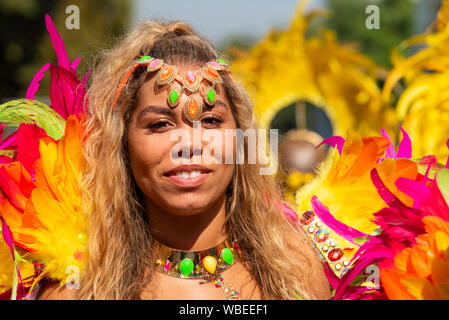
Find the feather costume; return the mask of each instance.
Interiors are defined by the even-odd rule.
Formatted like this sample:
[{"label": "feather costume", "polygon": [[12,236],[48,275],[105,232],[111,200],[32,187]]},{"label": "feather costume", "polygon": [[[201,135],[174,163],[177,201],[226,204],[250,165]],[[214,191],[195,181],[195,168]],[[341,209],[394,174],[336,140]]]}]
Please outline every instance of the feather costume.
[{"label": "feather costume", "polygon": [[[0,143],[0,215],[3,226],[2,231],[4,241],[0,241],[0,296],[8,298],[25,298],[32,290],[35,283],[45,276],[60,281],[61,286],[66,283],[75,281],[82,270],[87,259],[86,236],[87,220],[83,215],[80,186],[80,177],[85,164],[81,148],[84,117],[83,110],[86,76],[83,81],[79,81],[75,71],[80,59],[76,59],[70,64],[64,44],[49,16],[46,15],[46,25],[58,59],[58,65],[47,64],[37,73],[27,91],[26,98],[8,102],[0,106],[0,115],[1,129],[6,126],[18,128]],[[51,107],[34,100],[34,95],[38,89],[40,80],[49,68],[51,75]]]},{"label": "feather costume", "polygon": [[[411,160],[412,144],[407,132],[402,130],[403,136],[397,152],[386,132],[378,137],[363,137],[351,131],[344,137],[331,137],[322,142],[335,147],[334,154],[321,167],[317,178],[297,192],[297,214],[283,204],[282,209],[292,222],[304,229],[316,246],[323,259],[325,272],[334,291],[333,299],[406,299],[449,298],[449,160],[445,168],[438,167],[435,157],[429,156],[416,161]],[[0,299],[26,299],[32,296],[34,286],[44,277],[58,280],[61,286],[68,284],[76,285],[88,259],[87,218],[83,212],[88,212],[89,204],[83,203],[81,175],[86,165],[82,150],[85,118],[84,113],[85,85],[88,73],[81,82],[75,72],[79,58],[70,63],[62,40],[47,14],[46,23],[57,57],[58,65],[47,64],[37,73],[28,89],[25,99],[11,101],[0,106],[0,133],[2,138],[4,126],[17,127],[16,131],[0,142],[0,214],[2,226],[0,241]],[[51,76],[51,107],[34,100],[40,80],[48,69]],[[365,274],[366,270],[379,271],[373,275]]]}]

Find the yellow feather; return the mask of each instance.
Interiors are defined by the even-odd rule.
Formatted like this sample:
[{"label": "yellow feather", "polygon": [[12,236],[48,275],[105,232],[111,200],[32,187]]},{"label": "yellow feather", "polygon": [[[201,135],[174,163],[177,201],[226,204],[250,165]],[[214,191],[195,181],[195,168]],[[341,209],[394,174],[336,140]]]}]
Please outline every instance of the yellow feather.
[{"label": "yellow feather", "polygon": [[31,194],[31,201],[29,209],[34,208],[34,213],[43,226],[41,228],[21,230],[21,232],[33,236],[36,240],[29,246],[33,251],[29,257],[45,264],[44,272],[51,278],[59,280],[63,285],[75,270],[79,274],[83,270],[87,257],[86,237],[87,221],[83,216],[81,194],[79,187],[79,179],[85,164],[81,149],[79,123],[75,116],[71,116],[67,119],[65,135],[59,142],[49,141],[40,141],[41,158],[37,162],[37,166],[43,170],[36,170],[36,181],[41,181]]}]

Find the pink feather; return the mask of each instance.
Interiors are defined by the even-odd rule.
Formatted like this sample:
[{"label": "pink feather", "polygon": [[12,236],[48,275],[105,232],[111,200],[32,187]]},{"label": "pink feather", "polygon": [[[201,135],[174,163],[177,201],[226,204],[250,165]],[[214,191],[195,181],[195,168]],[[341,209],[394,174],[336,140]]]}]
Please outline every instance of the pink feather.
[{"label": "pink feather", "polygon": [[51,64],[52,63],[46,63],[34,76],[32,81],[27,90],[25,97],[27,99],[34,100],[34,97],[39,87],[39,83],[40,81],[44,76],[45,71],[49,69]]},{"label": "pink feather", "polygon": [[6,164],[10,163],[14,161],[15,160],[7,156],[1,155],[0,156],[0,164]]},{"label": "pink feather", "polygon": [[316,195],[311,198],[311,203],[314,211],[322,222],[324,223],[331,229],[338,234],[352,243],[358,246],[354,239],[355,238],[369,237],[369,235],[359,231],[339,221],[333,217],[329,211],[320,201]]},{"label": "pink feather", "polygon": [[341,155],[343,146],[345,142],[345,140],[343,137],[339,136],[332,136],[325,139],[319,144],[315,147],[317,148],[324,144],[327,144],[331,146],[332,147],[337,148],[340,155]]},{"label": "pink feather", "polygon": [[402,131],[403,136],[398,148],[397,156],[398,158],[402,158],[411,159],[412,155],[412,145],[411,140],[407,132],[401,127],[400,126],[400,130]]},{"label": "pink feather", "polygon": [[2,220],[2,229],[3,239],[10,249],[12,258],[13,258],[14,261],[14,242],[12,233],[9,227],[6,223],[4,219],[0,219]]},{"label": "pink feather", "polygon": [[276,202],[276,203],[278,206],[283,212],[286,217],[293,222],[298,220],[298,216],[295,210],[290,207],[286,204],[282,202]]},{"label": "pink feather", "polygon": [[51,18],[47,13],[45,16],[46,27],[48,32],[50,36],[51,41],[55,50],[56,56],[57,56],[58,64],[63,67],[68,68],[70,67],[69,59],[67,53],[64,43],[53,22]]},{"label": "pink feather", "polygon": [[368,266],[379,262],[387,258],[391,258],[391,254],[390,250],[386,247],[382,246],[377,246],[372,248],[369,252],[359,258],[353,266],[343,277],[335,293],[334,299],[337,300],[341,299],[346,289],[354,279],[357,276]]},{"label": "pink feather", "polygon": [[[11,149],[11,150],[15,150],[17,147],[17,138],[16,131],[9,135],[3,140],[0,141],[0,150]],[[3,133],[3,129],[0,135],[0,139]]]},{"label": "pink feather", "polygon": [[74,60],[71,65],[70,68],[74,71],[75,71],[81,59],[81,57],[79,57],[75,59]]},{"label": "pink feather", "polygon": [[[447,161],[445,167],[448,168],[449,168],[449,157],[448,155]],[[449,148],[449,138],[446,143],[448,150]]]},{"label": "pink feather", "polygon": [[414,199],[413,208],[418,209],[420,208],[424,200],[430,195],[430,191],[428,187],[424,184],[420,182],[402,177],[401,177],[396,180],[395,184],[398,189],[402,192]]},{"label": "pink feather", "polygon": [[394,146],[390,137],[384,129],[382,127],[381,132],[383,137],[388,139],[390,143],[390,145],[386,150],[386,158],[397,158],[397,154],[396,154]]}]

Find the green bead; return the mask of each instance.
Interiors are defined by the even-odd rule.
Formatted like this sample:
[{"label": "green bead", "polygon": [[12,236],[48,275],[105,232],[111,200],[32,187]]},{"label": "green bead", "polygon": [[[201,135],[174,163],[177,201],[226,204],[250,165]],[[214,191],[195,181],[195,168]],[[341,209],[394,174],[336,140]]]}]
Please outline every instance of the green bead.
[{"label": "green bead", "polygon": [[177,103],[176,102],[178,99],[178,92],[176,90],[172,90],[170,94],[170,100],[171,104]]},{"label": "green bead", "polygon": [[215,94],[214,90],[210,89],[209,88],[208,95],[208,99],[210,103],[213,103],[215,100]]},{"label": "green bead", "polygon": [[194,266],[194,264],[192,260],[188,258],[186,258],[181,261],[180,266],[181,273],[186,277],[190,275],[192,273]]},{"label": "green bead", "polygon": [[219,58],[220,59],[216,59],[216,61],[222,64],[227,65],[227,64],[223,59]]},{"label": "green bead", "polygon": [[146,60],[151,59],[151,56],[145,56],[141,57],[139,61],[141,61],[141,62]]},{"label": "green bead", "polygon": [[232,251],[228,248],[224,248],[223,250],[222,248],[221,254],[224,261],[228,264],[233,264],[233,256]]}]

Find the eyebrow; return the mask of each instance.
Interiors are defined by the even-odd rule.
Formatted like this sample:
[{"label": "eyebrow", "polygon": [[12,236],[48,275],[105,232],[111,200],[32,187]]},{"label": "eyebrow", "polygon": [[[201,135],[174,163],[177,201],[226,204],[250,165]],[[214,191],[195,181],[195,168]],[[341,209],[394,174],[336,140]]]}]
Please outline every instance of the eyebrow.
[{"label": "eyebrow", "polygon": [[[166,107],[158,106],[151,105],[146,107],[140,111],[137,117],[137,122],[139,121],[142,116],[146,113],[154,113],[161,114],[169,116],[174,116],[174,110]],[[228,109],[228,105],[222,101],[221,100],[217,100],[214,105],[215,106],[210,106],[206,104],[205,105],[205,110],[209,110],[216,106],[221,106],[227,109]]]},{"label": "eyebrow", "polygon": [[173,110],[166,107],[159,106],[155,106],[151,105],[153,106],[148,106],[141,110],[137,117],[137,121],[139,121],[141,117],[142,116],[146,113],[154,113],[161,114],[169,116],[173,116],[174,114]]},{"label": "eyebrow", "polygon": [[226,109],[228,109],[228,105],[222,101],[220,100],[216,100],[214,106],[210,106],[206,104],[205,105],[205,109],[208,110],[209,110],[216,106],[221,106],[225,108]]}]

